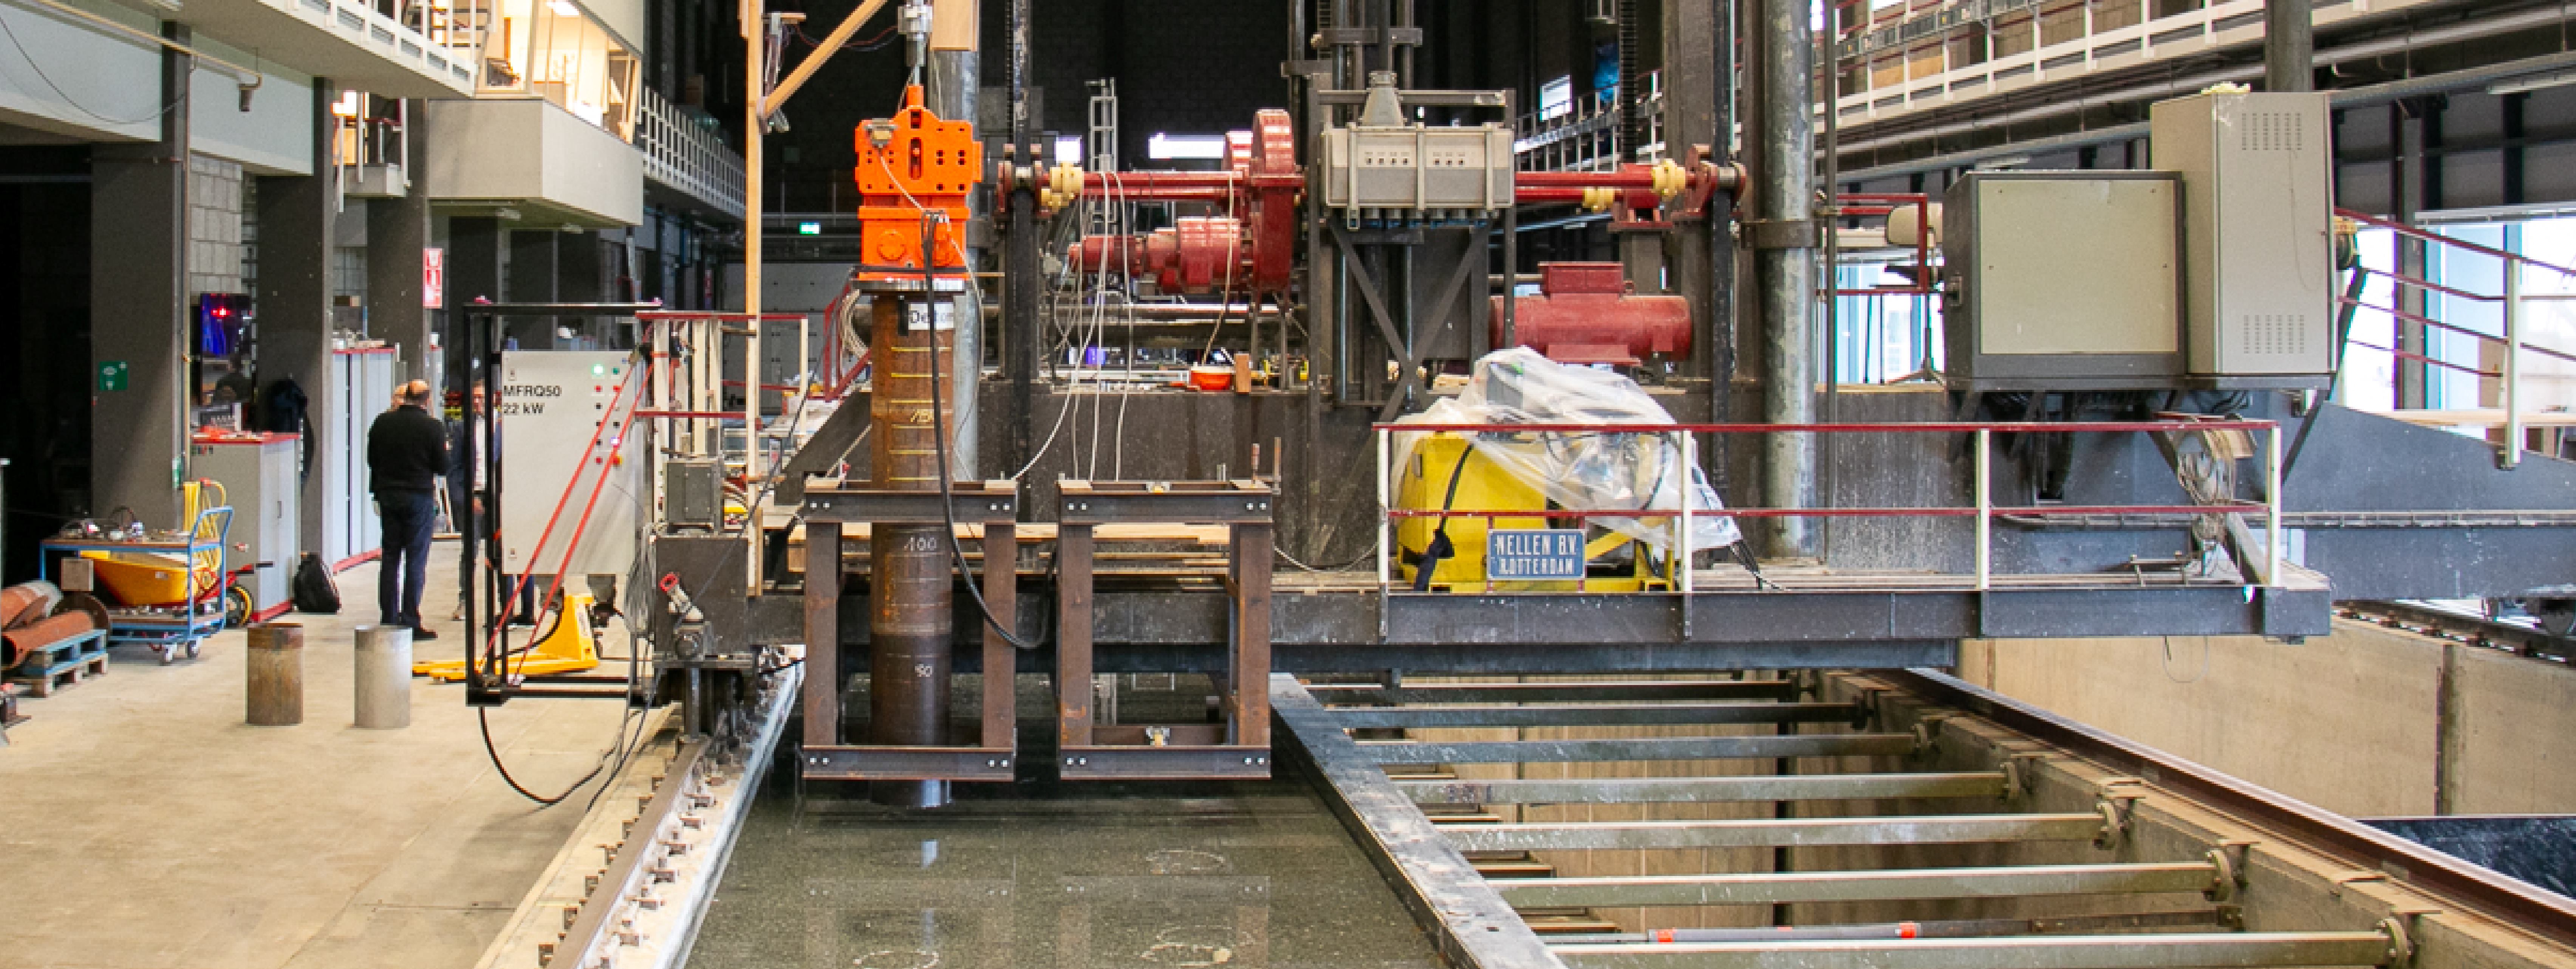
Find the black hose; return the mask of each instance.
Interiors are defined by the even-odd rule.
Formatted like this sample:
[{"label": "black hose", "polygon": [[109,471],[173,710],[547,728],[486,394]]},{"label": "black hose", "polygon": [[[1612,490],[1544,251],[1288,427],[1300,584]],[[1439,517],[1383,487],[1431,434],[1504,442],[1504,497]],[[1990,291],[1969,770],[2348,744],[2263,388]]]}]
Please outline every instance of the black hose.
[{"label": "black hose", "polygon": [[[969,568],[960,543],[953,514],[953,486],[948,458],[950,440],[943,412],[940,372],[942,368],[936,346],[936,310],[932,309],[929,316],[932,321],[930,383],[935,438],[933,450],[936,456],[944,529],[955,567],[966,580],[966,586],[986,626],[999,634],[1014,647],[1023,650],[1035,650],[1039,644],[1021,640],[1013,629],[1005,628],[994,615],[981,590],[981,583]],[[926,300],[935,301],[937,293],[934,274],[935,252],[934,226],[938,220],[930,210],[924,208],[922,226],[922,269]],[[986,562],[987,570],[997,567],[1016,569],[1015,563]]]}]

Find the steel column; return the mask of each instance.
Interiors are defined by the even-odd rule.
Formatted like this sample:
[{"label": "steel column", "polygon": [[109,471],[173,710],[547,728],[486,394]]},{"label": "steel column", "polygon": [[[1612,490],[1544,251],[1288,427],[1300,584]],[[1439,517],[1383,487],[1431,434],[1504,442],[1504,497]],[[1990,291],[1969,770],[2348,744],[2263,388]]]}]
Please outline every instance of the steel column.
[{"label": "steel column", "polygon": [[804,721],[804,747],[839,745],[840,741],[841,710],[839,660],[838,603],[842,593],[843,577],[840,566],[842,525],[837,521],[814,521],[806,526],[803,599],[805,636]]},{"label": "steel column", "polygon": [[[1777,424],[1813,423],[1817,414],[1813,390],[1816,373],[1812,310],[1816,294],[1814,257],[1815,159],[1811,5],[1805,0],[1757,0],[1759,29],[1751,44],[1761,84],[1762,137],[1755,142],[1760,184],[1754,193],[1756,279],[1760,294],[1765,362],[1763,385],[1764,421]],[[1813,506],[1817,446],[1811,435],[1783,433],[1765,436],[1761,499],[1769,507],[1803,508]],[[1818,554],[1818,530],[1808,518],[1780,518],[1770,524],[1768,553],[1773,557],[1812,558]]]}]

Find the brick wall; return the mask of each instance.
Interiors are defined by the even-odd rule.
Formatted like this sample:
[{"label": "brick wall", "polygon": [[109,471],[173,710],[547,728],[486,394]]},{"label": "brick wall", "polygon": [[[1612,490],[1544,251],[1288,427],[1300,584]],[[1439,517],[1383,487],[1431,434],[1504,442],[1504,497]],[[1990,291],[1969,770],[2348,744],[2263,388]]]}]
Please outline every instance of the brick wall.
[{"label": "brick wall", "polygon": [[245,292],[244,263],[246,252],[243,228],[244,180],[241,165],[200,155],[190,158],[188,197],[188,291],[191,296],[208,292]]}]

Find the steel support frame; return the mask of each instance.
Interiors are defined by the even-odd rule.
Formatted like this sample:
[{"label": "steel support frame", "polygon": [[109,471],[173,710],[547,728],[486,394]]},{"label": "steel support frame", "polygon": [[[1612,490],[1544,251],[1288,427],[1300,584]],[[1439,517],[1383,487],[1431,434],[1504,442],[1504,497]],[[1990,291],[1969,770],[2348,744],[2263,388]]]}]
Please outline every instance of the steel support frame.
[{"label": "steel support frame", "polygon": [[2397,961],[2398,942],[2385,931],[2360,932],[2251,932],[1991,938],[1947,938],[1896,940],[1806,940],[1628,945],[1568,945],[1554,947],[1554,953],[1570,967],[1677,967],[1739,969],[2178,969],[2191,967],[2385,966]]},{"label": "steel support frame", "polygon": [[1556,780],[1400,781],[1397,785],[1418,803],[1463,804],[1569,804],[1710,803],[1733,802],[2003,797],[2008,794],[2004,773],[1996,772],[1949,772],[1917,774],[1799,775],[1682,778],[1588,778]]},{"label": "steel support frame", "polygon": [[1801,871],[1651,876],[1510,879],[1495,888],[1516,906],[1665,906],[1754,905],[2077,895],[2212,893],[2222,882],[2221,869],[2212,862],[2188,862],[1834,871]]},{"label": "steel support frame", "polygon": [[1462,851],[1637,850],[1719,847],[1795,847],[1951,844],[2035,841],[2094,841],[2104,838],[2107,824],[2102,814],[2020,814],[1896,816],[1579,823],[1446,825],[1440,829]]},{"label": "steel support frame", "polygon": [[[1272,775],[1270,690],[1272,629],[1273,489],[1257,479],[1223,481],[1139,482],[1059,482],[1056,685],[1059,777],[1068,780],[1264,779]],[[1109,743],[1093,722],[1095,527],[1115,523],[1224,524],[1229,531],[1225,670],[1216,678],[1225,724],[1222,744]]]},{"label": "steel support frame", "polygon": [[[814,780],[1009,782],[1014,778],[1016,755],[1015,679],[1016,651],[1002,630],[1015,627],[1017,598],[1016,483],[1008,481],[954,482],[946,514],[939,493],[858,488],[810,488],[803,503],[807,529],[803,604],[807,669],[804,687],[805,729],[800,757],[802,776]],[[945,525],[950,519],[980,522],[983,529],[984,597],[993,617],[982,629],[981,660],[985,673],[979,715],[980,743],[974,747],[927,747],[843,744],[842,737],[839,606],[844,584],[841,553],[844,522]]]},{"label": "steel support frame", "polygon": [[1452,843],[1387,779],[1375,760],[1361,749],[1293,676],[1277,673],[1270,678],[1271,704],[1281,725],[1282,752],[1297,759],[1316,779],[1318,792],[1429,935],[1446,963],[1464,969],[1562,969],[1563,965]]}]

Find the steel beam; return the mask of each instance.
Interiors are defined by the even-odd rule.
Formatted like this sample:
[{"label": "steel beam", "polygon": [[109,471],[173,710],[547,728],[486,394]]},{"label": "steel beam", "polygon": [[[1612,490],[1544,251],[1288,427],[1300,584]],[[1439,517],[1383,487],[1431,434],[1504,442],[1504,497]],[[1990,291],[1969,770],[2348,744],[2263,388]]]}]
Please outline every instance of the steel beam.
[{"label": "steel beam", "polygon": [[1281,752],[1303,759],[1321,782],[1319,792],[1436,945],[1446,963],[1466,969],[1530,968],[1561,969],[1562,964],[1449,841],[1406,799],[1292,675],[1275,673],[1270,680],[1272,710],[1280,725]]},{"label": "steel beam", "polygon": [[2214,864],[2198,862],[1931,869],[1680,875],[1672,876],[1512,879],[1495,883],[1505,899],[1520,908],[1551,906],[1692,906],[1983,898],[2059,895],[2202,893],[2213,889],[2220,875]]},{"label": "steel beam", "polygon": [[1059,776],[1066,780],[1182,780],[1231,778],[1264,779],[1271,777],[1270,752],[1267,748],[1238,746],[1095,746],[1063,747],[1058,756]]},{"label": "steel beam", "polygon": [[1788,819],[1657,821],[1580,824],[1456,824],[1439,828],[1461,851],[1586,850],[1627,850],[1717,847],[1807,847],[2041,841],[2091,841],[2102,833],[2105,819],[2099,814],[2009,814],[1997,815],[1912,816]]},{"label": "steel beam", "polygon": [[803,777],[812,780],[877,781],[971,781],[1008,783],[1014,779],[1015,751],[1011,748],[916,746],[821,746],[808,743],[800,753]]},{"label": "steel beam", "polygon": [[2003,797],[2007,792],[2004,774],[1998,772],[1904,774],[1757,776],[1670,778],[1586,778],[1557,780],[1443,781],[1398,781],[1398,785],[1417,803],[1461,804],[1626,803],[1707,803],[1718,802]]},{"label": "steel beam", "polygon": [[1688,705],[1626,704],[1529,705],[1512,706],[1470,705],[1334,709],[1331,715],[1346,728],[1533,727],[1619,725],[1693,725],[1765,723],[1861,723],[1868,714],[1856,705],[1837,703],[1724,703]]},{"label": "steel beam", "polygon": [[1306,688],[1320,702],[1328,704],[1371,703],[1548,703],[1602,701],[1766,700],[1791,701],[1797,698],[1800,687],[1790,680],[1765,681],[1651,681],[1607,683],[1410,684],[1392,688],[1376,684],[1310,685]]},{"label": "steel beam", "polygon": [[1430,764],[1696,760],[1737,758],[1766,759],[1792,757],[1892,756],[1909,754],[1915,747],[1914,737],[1902,734],[1845,734],[1841,735],[1717,737],[1598,740],[1549,740],[1434,743],[1409,742],[1359,742],[1360,751],[1376,763],[1426,763]]},{"label": "steel beam", "polygon": [[2178,969],[2192,967],[2386,966],[2395,960],[2391,938],[2379,932],[2218,933],[1891,940],[1822,940],[1632,945],[1570,945],[1553,947],[1556,955],[1574,969],[1687,966],[1696,969],[2132,969]]}]

